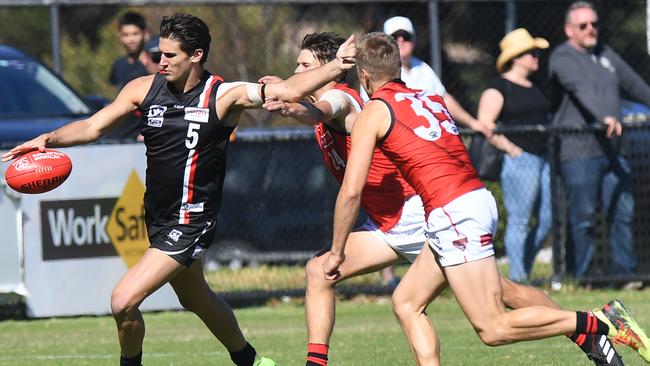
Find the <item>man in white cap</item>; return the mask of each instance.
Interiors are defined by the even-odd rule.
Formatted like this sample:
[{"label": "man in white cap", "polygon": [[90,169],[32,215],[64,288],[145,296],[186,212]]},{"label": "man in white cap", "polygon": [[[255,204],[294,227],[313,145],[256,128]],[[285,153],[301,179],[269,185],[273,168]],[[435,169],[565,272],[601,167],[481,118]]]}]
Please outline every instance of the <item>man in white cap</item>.
[{"label": "man in white cap", "polygon": [[[417,57],[413,56],[413,52],[415,48],[415,31],[412,22],[408,18],[401,16],[395,16],[384,21],[383,32],[393,37],[398,42],[401,64],[401,78],[409,88],[425,90],[441,95],[455,120],[468,127],[487,136],[491,136],[491,130],[475,118],[463,108],[459,102],[449,93],[446,90],[439,78],[428,64]],[[361,92],[364,101],[368,99],[362,87]]]}]

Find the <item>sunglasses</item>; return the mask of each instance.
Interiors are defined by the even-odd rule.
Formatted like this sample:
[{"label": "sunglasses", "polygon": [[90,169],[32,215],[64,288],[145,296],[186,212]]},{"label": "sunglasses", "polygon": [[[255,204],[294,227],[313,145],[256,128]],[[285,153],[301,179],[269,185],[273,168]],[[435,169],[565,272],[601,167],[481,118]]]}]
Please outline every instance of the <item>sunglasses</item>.
[{"label": "sunglasses", "polygon": [[411,41],[413,37],[414,36],[410,33],[404,30],[399,30],[391,34],[391,38],[392,37],[396,40],[400,37],[405,41]]},{"label": "sunglasses", "polygon": [[593,29],[597,29],[598,27],[598,22],[596,21],[592,22],[581,23],[577,24],[577,27],[582,31],[584,31],[590,24]]},{"label": "sunglasses", "polygon": [[150,54],[151,58],[154,63],[160,63],[162,52],[158,51],[159,52],[151,52]]}]

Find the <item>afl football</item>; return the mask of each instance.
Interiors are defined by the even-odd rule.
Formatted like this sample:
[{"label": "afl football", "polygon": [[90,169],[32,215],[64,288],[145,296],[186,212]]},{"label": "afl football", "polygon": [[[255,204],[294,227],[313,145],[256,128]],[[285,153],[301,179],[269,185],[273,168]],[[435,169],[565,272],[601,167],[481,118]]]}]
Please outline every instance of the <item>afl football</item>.
[{"label": "afl football", "polygon": [[46,150],[42,152],[39,150],[35,150],[20,156],[12,162],[6,170],[5,177],[7,184],[13,189],[21,193],[34,194],[47,192],[59,186],[67,179],[71,172],[72,166],[70,158],[64,153],[54,150]]}]

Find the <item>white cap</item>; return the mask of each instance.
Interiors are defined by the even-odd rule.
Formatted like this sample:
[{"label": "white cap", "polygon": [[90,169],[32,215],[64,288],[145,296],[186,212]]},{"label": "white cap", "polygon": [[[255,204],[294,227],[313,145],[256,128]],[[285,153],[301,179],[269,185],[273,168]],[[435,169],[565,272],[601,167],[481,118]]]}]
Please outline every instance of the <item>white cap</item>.
[{"label": "white cap", "polygon": [[412,22],[408,18],[401,16],[396,16],[386,20],[384,23],[383,28],[384,33],[391,35],[397,31],[403,30],[409,33],[414,36],[415,34],[414,28]]}]

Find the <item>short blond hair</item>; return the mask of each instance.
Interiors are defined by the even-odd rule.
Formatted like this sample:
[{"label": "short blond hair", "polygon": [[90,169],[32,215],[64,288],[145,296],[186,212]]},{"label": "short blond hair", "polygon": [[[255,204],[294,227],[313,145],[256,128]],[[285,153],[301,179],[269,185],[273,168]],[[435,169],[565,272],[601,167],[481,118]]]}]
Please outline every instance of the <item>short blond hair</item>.
[{"label": "short blond hair", "polygon": [[365,70],[370,74],[372,79],[380,79],[385,78],[392,79],[400,77],[401,67],[399,48],[394,38],[382,32],[372,32],[364,35],[361,40],[357,45],[357,53],[356,58],[357,68]]}]

